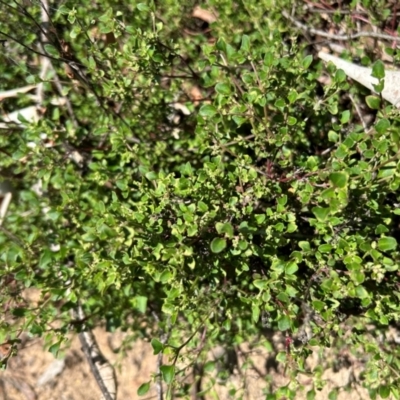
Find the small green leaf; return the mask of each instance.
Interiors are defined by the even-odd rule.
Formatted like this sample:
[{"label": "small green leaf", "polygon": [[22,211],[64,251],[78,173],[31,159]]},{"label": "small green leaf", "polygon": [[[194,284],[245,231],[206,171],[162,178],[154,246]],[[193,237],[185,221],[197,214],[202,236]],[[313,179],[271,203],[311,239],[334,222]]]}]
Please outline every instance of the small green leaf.
[{"label": "small green leaf", "polygon": [[337,142],[339,138],[339,136],[335,131],[331,130],[328,133],[328,138],[330,142]]},{"label": "small green leaf", "polygon": [[305,57],[302,61],[302,66],[304,69],[308,69],[311,64],[313,60],[313,59],[312,55],[309,55]]},{"label": "small green leaf", "polygon": [[214,116],[217,112],[216,108],[214,106],[210,105],[204,105],[200,108],[199,113],[202,117],[210,117]]},{"label": "small green leaf", "polygon": [[262,296],[262,300],[266,303],[269,303],[271,298],[271,294],[268,292],[264,292]]},{"label": "small green leaf", "polygon": [[381,134],[384,134],[390,126],[390,121],[384,118],[378,121],[375,126],[376,131]]},{"label": "small green leaf", "polygon": [[308,391],[306,396],[306,400],[314,400],[316,396],[316,393],[314,389]]},{"label": "small green leaf", "polygon": [[156,355],[160,353],[163,350],[164,346],[159,340],[153,338],[151,341],[151,345],[153,349],[154,353],[152,354]]},{"label": "small green leaf", "polygon": [[328,109],[331,114],[336,115],[338,112],[338,105],[335,103],[333,103],[328,105]]},{"label": "small green leaf", "polygon": [[307,241],[299,241],[298,244],[300,248],[304,251],[310,251],[310,243]]},{"label": "small green leaf", "polygon": [[116,185],[120,190],[125,191],[128,189],[128,184],[126,179],[116,180]]},{"label": "small green leaf", "polygon": [[288,97],[287,97],[290,103],[293,104],[297,99],[299,95],[298,94],[295,90],[292,90],[288,95]]},{"label": "small green leaf", "polygon": [[167,366],[169,365],[164,365],[160,367],[160,369],[164,382],[168,383],[166,384],[171,384],[175,376],[175,366],[173,365]]},{"label": "small green leaf", "polygon": [[345,110],[344,112],[343,110],[341,117],[340,122],[343,124],[347,123],[349,121],[351,114],[349,110]]},{"label": "small green leaf", "polygon": [[140,3],[136,5],[137,9],[142,12],[149,12],[150,10],[150,9],[148,5],[144,3]]},{"label": "small green leaf", "polygon": [[188,162],[182,165],[180,170],[182,174],[188,176],[192,176],[193,174],[193,168],[190,163],[191,162]]},{"label": "small green leaf", "polygon": [[381,178],[386,178],[391,177],[394,175],[396,167],[396,163],[394,162],[389,162],[391,163],[386,163],[384,167],[383,168],[379,170],[378,177]]},{"label": "small green leaf", "polygon": [[219,51],[226,52],[226,44],[223,38],[219,38],[216,44],[216,47]]},{"label": "small green leaf", "polygon": [[384,251],[395,250],[397,246],[397,242],[395,238],[391,237],[381,237],[378,242],[378,246],[379,250]]},{"label": "small green leaf", "polygon": [[234,233],[234,231],[233,226],[229,223],[218,223],[220,222],[216,223],[216,229],[219,234],[226,233],[226,235],[230,238],[232,238]]},{"label": "small green leaf", "polygon": [[337,400],[338,394],[338,390],[339,389],[335,388],[331,390],[328,395],[328,400]]},{"label": "small green leaf", "polygon": [[231,88],[229,84],[225,83],[218,83],[215,87],[216,92],[219,94],[229,96],[227,95],[231,95]]},{"label": "small green leaf", "polygon": [[198,227],[195,225],[191,226],[188,226],[187,229],[187,235],[190,237],[192,237],[196,235],[198,231]]},{"label": "small green leaf", "polygon": [[250,39],[248,35],[243,35],[242,38],[241,46],[241,50],[246,51],[244,52],[249,52],[250,50]]},{"label": "small green leaf", "polygon": [[361,284],[365,281],[365,277],[364,273],[358,270],[353,270],[350,275],[352,280],[357,284]]},{"label": "small green leaf", "polygon": [[330,252],[332,249],[332,245],[328,244],[323,244],[318,247],[319,252],[324,253]]},{"label": "small green leaf", "polygon": [[214,238],[211,243],[210,246],[212,252],[215,253],[219,253],[223,251],[226,247],[227,244],[225,239],[223,238]]},{"label": "small green leaf", "polygon": [[40,260],[39,261],[39,267],[43,269],[51,262],[52,257],[52,253],[49,249],[45,249],[41,256]]},{"label": "small green leaf", "polygon": [[295,262],[291,261],[285,267],[285,274],[287,275],[291,275],[295,273],[298,269],[298,265]]},{"label": "small green leaf", "polygon": [[66,15],[71,11],[67,6],[63,5],[59,6],[61,7],[58,7],[57,11],[62,14],[65,15]]},{"label": "small green leaf", "polygon": [[338,172],[333,172],[335,173],[331,173],[329,177],[330,181],[337,187],[339,188],[343,188],[346,187],[348,180],[348,176],[346,173]]},{"label": "small green leaf", "polygon": [[160,282],[163,283],[168,283],[171,279],[173,276],[173,274],[169,271],[167,270],[163,272],[160,277]]},{"label": "small green leaf", "polygon": [[247,120],[247,118],[235,115],[233,116],[232,117],[233,121],[239,126],[240,126],[246,122]]},{"label": "small green leaf", "polygon": [[375,95],[370,95],[366,97],[366,102],[368,106],[372,109],[378,109],[380,108],[381,98]]},{"label": "small green leaf", "polygon": [[326,189],[321,192],[321,196],[324,200],[328,200],[336,197],[335,192],[335,188],[331,187],[327,189]]},{"label": "small green leaf", "polygon": [[222,324],[223,328],[227,331],[230,331],[231,329],[231,321],[229,318],[225,320]]},{"label": "small green leaf", "polygon": [[68,13],[68,18],[67,16],[68,21],[72,24],[75,22],[76,18],[76,11],[77,10],[73,9]]},{"label": "small green leaf", "polygon": [[383,78],[378,84],[374,84],[372,85],[374,89],[375,92],[377,93],[381,93],[383,91],[385,84],[385,82]]},{"label": "small green leaf", "polygon": [[278,109],[283,110],[286,104],[284,100],[285,99],[280,98],[276,100],[274,104]]},{"label": "small green leaf", "polygon": [[322,222],[325,221],[329,214],[330,210],[329,208],[315,207],[313,207],[312,210],[313,214],[315,215],[318,220]]},{"label": "small green leaf", "polygon": [[197,204],[197,206],[198,210],[204,213],[208,211],[208,207],[207,204],[202,201],[199,201]]},{"label": "small green leaf", "polygon": [[285,206],[287,203],[288,198],[287,195],[283,195],[283,196],[277,199],[277,203],[282,206]]},{"label": "small green leaf", "polygon": [[246,250],[248,247],[248,242],[246,240],[242,239],[240,240],[239,241],[238,246],[240,250]]},{"label": "small green leaf", "polygon": [[215,369],[216,364],[215,361],[209,361],[205,363],[203,369],[204,371],[209,373],[210,372],[214,371]]},{"label": "small green leaf", "polygon": [[58,51],[53,45],[49,44],[45,44],[44,46],[45,52],[53,57],[57,57],[59,56],[59,52]]},{"label": "small green leaf", "polygon": [[253,285],[254,283],[254,286],[261,290],[265,289],[268,285],[267,281],[259,279],[255,280],[254,279]]},{"label": "small green leaf", "polygon": [[143,395],[147,394],[150,388],[150,383],[152,382],[145,382],[147,383],[143,383],[137,390],[137,394],[140,396],[144,396]]},{"label": "small green leaf", "polygon": [[313,300],[312,303],[313,307],[316,311],[320,312],[324,309],[325,305],[325,303],[319,300]]},{"label": "small green leaf", "polygon": [[252,318],[255,323],[257,323],[259,319],[260,315],[260,308],[257,306],[253,306],[252,309]]},{"label": "small green leaf", "polygon": [[22,307],[16,307],[12,309],[12,315],[16,317],[22,317],[26,315],[27,313],[27,309]]},{"label": "small green leaf", "polygon": [[136,309],[142,313],[145,313],[146,311],[148,298],[144,296],[136,296]]},{"label": "small green leaf", "polygon": [[318,161],[316,157],[312,156],[311,156],[307,158],[307,168],[309,168],[311,170],[316,169],[318,166]]},{"label": "small green leaf", "polygon": [[231,60],[233,56],[237,53],[235,48],[229,44],[226,44],[226,53],[228,60]]},{"label": "small green leaf", "polygon": [[273,53],[271,52],[267,52],[264,57],[264,64],[267,66],[272,66],[274,64],[275,58]]},{"label": "small green leaf", "polygon": [[[287,356],[286,351],[282,351],[278,352],[278,353],[276,357],[276,361],[280,362],[281,363],[285,363],[286,361]],[[274,398],[275,400],[275,395]]]},{"label": "small green leaf", "polygon": [[366,289],[362,286],[361,285],[356,287],[356,293],[358,298],[363,299],[368,297],[368,293]]},{"label": "small green leaf", "polygon": [[74,39],[80,34],[82,29],[81,28],[79,25],[75,25],[70,33],[70,36],[73,40]]},{"label": "small green leaf", "polygon": [[340,144],[338,148],[335,153],[335,156],[340,159],[343,158],[345,158],[349,152],[347,147],[343,144]]},{"label": "small green leaf", "polygon": [[381,60],[377,60],[372,67],[372,72],[371,76],[372,76],[379,79],[383,79],[385,76],[385,69],[384,64]]},{"label": "small green leaf", "polygon": [[337,82],[341,82],[345,81],[347,76],[346,76],[345,72],[341,69],[338,69],[335,74],[335,81]]},{"label": "small green leaf", "polygon": [[279,319],[278,324],[278,329],[281,331],[285,331],[291,328],[291,322],[288,316],[284,315]]},{"label": "small green leaf", "polygon": [[375,234],[378,235],[382,234],[383,233],[387,233],[389,230],[386,225],[378,224],[375,229]]},{"label": "small green leaf", "polygon": [[379,388],[379,393],[380,397],[384,399],[389,397],[390,395],[390,386],[388,385],[381,385]]},{"label": "small green leaf", "polygon": [[290,300],[288,294],[284,292],[280,292],[277,297],[278,299],[279,300],[285,303],[289,303]]},{"label": "small green leaf", "polygon": [[107,23],[108,22],[113,19],[113,10],[112,8],[108,8],[106,12],[102,15],[99,17],[99,21]]},{"label": "small green leaf", "polygon": [[254,216],[256,220],[257,224],[261,224],[265,221],[266,217],[266,215],[264,214],[258,214],[254,215]]},{"label": "small green leaf", "polygon": [[48,351],[55,357],[58,357],[59,350],[60,350],[61,343],[60,341],[56,343],[55,343],[49,347]]},{"label": "small green leaf", "polygon": [[151,180],[156,180],[157,178],[157,173],[153,171],[150,171],[146,173],[145,176],[148,180],[153,181]]}]

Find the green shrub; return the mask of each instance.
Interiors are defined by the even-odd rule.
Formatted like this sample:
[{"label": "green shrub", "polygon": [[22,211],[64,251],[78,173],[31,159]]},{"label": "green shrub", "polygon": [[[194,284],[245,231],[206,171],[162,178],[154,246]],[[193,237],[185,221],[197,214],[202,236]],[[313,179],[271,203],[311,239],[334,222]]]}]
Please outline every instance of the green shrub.
[{"label": "green shrub", "polygon": [[[280,20],[281,5],[263,17],[258,1],[244,6],[227,1],[212,2],[220,15],[210,34],[184,35],[181,31],[190,26],[192,5],[183,11],[172,2],[154,14],[149,5],[110,4],[107,11],[84,1],[79,7],[66,4],[54,14],[53,23],[59,35],[44,49],[56,58],[67,58],[60,39],[72,40],[75,57],[87,68],[89,85],[67,82],[62,62],[52,61],[56,72],[50,72],[45,84],[45,113],[38,123],[8,129],[0,138],[4,177],[13,182],[19,193],[0,232],[2,303],[7,305],[7,318],[1,323],[1,337],[17,335],[21,329],[46,338],[49,348],[56,353],[69,331],[80,328],[79,321],[72,321],[71,311],[81,300],[90,325],[106,324],[109,330],[120,328],[151,339],[155,351],[173,356],[161,370],[164,380],[178,390],[183,373],[173,368],[184,350],[186,363],[205,360],[206,351],[219,342],[231,346],[257,338],[261,345],[269,340],[260,336],[266,329],[283,332],[288,349],[277,354],[277,360],[286,365],[294,381],[279,393],[293,399],[297,389],[295,375],[307,369],[305,361],[313,346],[338,348],[345,346],[364,359],[364,383],[373,396],[391,393],[398,398],[399,354],[395,343],[379,339],[389,326],[399,324],[399,182],[399,112],[382,103],[368,132],[364,130],[351,106],[343,101],[343,93],[363,90],[350,87],[343,74],[330,68],[331,82],[324,94],[318,81],[323,66]],[[14,88],[21,79],[39,83],[39,56],[7,38],[7,49],[1,55],[2,90]],[[15,6],[1,29],[34,49],[36,35],[21,36],[35,25],[21,9]],[[60,95],[53,80],[57,74],[74,112],[53,104]],[[22,288],[39,288],[41,301],[33,305],[23,301]],[[6,113],[30,104],[26,94],[4,104]],[[191,100],[187,89],[197,87],[204,97],[198,103]],[[24,9],[40,23],[39,6]],[[113,32],[116,42],[108,44],[101,38]],[[161,343],[159,329],[169,335],[168,343]],[[40,194],[31,187],[41,180]],[[181,114],[174,107],[178,102],[187,115]],[[201,347],[203,329],[208,333]],[[315,371],[316,389],[320,382]]]}]

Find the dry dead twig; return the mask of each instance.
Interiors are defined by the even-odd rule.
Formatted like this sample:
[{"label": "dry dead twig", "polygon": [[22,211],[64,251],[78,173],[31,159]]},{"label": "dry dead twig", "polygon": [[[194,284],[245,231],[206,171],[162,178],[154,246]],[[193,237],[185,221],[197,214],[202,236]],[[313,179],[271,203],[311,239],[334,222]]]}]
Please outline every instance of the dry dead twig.
[{"label": "dry dead twig", "polygon": [[392,41],[396,41],[400,42],[400,36],[394,36],[381,33],[373,32],[359,32],[355,34],[347,35],[340,35],[328,33],[308,26],[302,23],[296,19],[287,12],[283,10],[282,15],[288,19],[292,22],[300,29],[308,33],[321,36],[321,37],[325,37],[329,39],[347,41],[352,40],[363,37],[367,37],[379,39]]},{"label": "dry dead twig", "polygon": [[[114,369],[113,367],[104,356],[101,351],[94,335],[90,329],[84,328],[82,332],[78,335],[81,343],[83,351],[89,363],[93,375],[102,393],[102,400],[115,400],[117,397],[117,382]],[[85,315],[81,305],[79,304],[74,312],[74,317],[77,319],[84,319]]]},{"label": "dry dead twig", "polygon": [[192,17],[200,19],[210,24],[216,21],[218,16],[215,12],[212,12],[204,9],[198,6],[196,6],[193,11],[192,13]]}]

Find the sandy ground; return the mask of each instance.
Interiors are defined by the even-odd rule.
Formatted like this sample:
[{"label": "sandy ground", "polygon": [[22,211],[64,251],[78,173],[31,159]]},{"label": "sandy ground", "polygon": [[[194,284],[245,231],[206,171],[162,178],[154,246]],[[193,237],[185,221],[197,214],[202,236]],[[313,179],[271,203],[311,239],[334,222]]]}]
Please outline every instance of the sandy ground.
[{"label": "sandy ground", "polygon": [[[7,371],[0,371],[0,400],[97,400],[101,398],[100,391],[92,375],[88,364],[81,349],[80,341],[75,336],[61,360],[56,360],[50,353],[43,350],[42,342],[37,339],[27,340],[16,356],[9,360]],[[111,348],[120,345],[124,335],[120,333],[108,333],[101,329],[96,329],[95,335],[104,354],[109,360],[117,365],[116,371],[118,383],[118,400],[151,399],[158,399],[156,388],[154,384],[144,397],[139,397],[136,393],[139,386],[148,380],[157,369],[157,356],[154,356],[150,343],[142,341],[136,341],[123,359],[119,360],[117,355]],[[265,377],[278,386],[285,385],[288,380],[280,369],[266,371],[266,362],[269,354],[264,350],[258,350],[251,355],[254,368],[250,368],[245,371],[238,371],[237,367],[233,374],[224,384],[216,384],[212,390],[204,398],[191,395],[190,400],[204,400],[239,398],[239,394],[243,395],[243,400],[265,399]],[[356,383],[350,384],[351,379],[358,374],[351,365],[337,371],[327,370],[322,377],[328,381],[324,389],[316,394],[316,399],[321,400],[328,399],[329,392],[335,386],[342,387],[338,395],[337,400],[369,399],[367,392]],[[311,388],[311,378],[307,376],[300,376],[298,381],[306,386],[306,390]],[[229,395],[229,388],[242,388],[235,396]],[[310,364],[318,365],[318,359],[315,353],[309,360]],[[296,398],[300,400],[306,399],[306,393],[299,393]],[[59,373],[51,378],[52,373]],[[203,389],[207,383],[203,382]],[[242,350],[246,351],[243,345]],[[239,366],[241,361],[239,357]]]}]

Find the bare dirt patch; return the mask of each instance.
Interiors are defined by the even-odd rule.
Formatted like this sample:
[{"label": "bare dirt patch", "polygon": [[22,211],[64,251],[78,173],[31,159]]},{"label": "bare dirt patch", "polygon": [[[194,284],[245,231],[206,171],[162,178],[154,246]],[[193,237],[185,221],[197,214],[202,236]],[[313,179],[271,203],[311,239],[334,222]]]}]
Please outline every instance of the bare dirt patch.
[{"label": "bare dirt patch", "polygon": [[[0,400],[100,400],[101,394],[82,351],[79,340],[75,336],[61,361],[55,359],[51,353],[43,350],[42,340],[28,339],[24,341],[16,357],[10,359],[7,370],[0,373]],[[123,359],[113,349],[122,342],[124,335],[120,333],[109,333],[98,327],[94,333],[105,356],[115,365],[118,384],[118,399],[130,400],[139,399],[157,399],[157,391],[154,384],[145,397],[139,397],[136,393],[139,386],[150,379],[151,375],[157,371],[157,357],[153,353],[150,343],[140,340],[134,342]],[[243,398],[247,400],[265,399],[265,377],[276,386],[285,385],[288,381],[281,369],[266,371],[266,361],[270,355],[264,350],[259,349],[251,353],[251,358],[254,368],[239,371],[243,361],[239,355],[239,366],[225,383],[216,385],[204,398],[205,400],[218,399],[230,399],[229,390],[233,388],[239,389],[238,393],[244,394]],[[334,386],[342,386],[337,399],[342,400],[365,399],[369,397],[367,392],[353,381],[357,374],[352,365],[334,372],[331,368],[324,372],[323,379],[328,381],[323,390],[316,393],[316,399],[325,400]],[[300,400],[305,399],[307,390],[312,389],[312,379],[305,375],[299,377],[299,382],[306,387],[306,391],[295,397]],[[309,360],[310,365],[317,366],[319,361],[316,351]],[[202,399],[192,394],[191,400]],[[242,351],[247,351],[246,346],[241,346]],[[207,386],[207,379],[203,383],[203,388]]]}]

